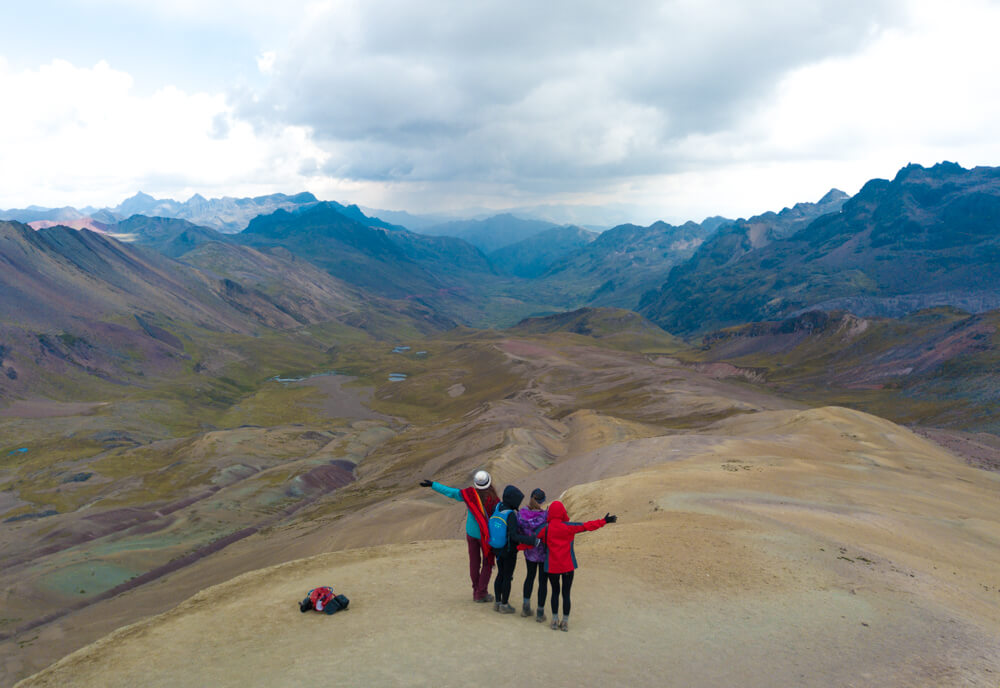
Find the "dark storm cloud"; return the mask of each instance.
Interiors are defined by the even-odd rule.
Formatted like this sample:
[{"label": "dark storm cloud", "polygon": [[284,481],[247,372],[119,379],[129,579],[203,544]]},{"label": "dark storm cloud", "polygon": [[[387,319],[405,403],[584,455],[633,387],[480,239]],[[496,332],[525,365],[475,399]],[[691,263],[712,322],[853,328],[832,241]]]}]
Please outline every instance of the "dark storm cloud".
[{"label": "dark storm cloud", "polygon": [[363,180],[496,182],[558,188],[564,179],[567,188],[614,179],[676,171],[692,163],[677,158],[674,147],[690,135],[712,135],[729,130],[771,97],[780,77],[805,64],[859,50],[884,27],[899,20],[892,0],[854,4],[829,0],[766,2],[516,2],[468,2],[401,1],[334,5],[312,17],[295,42],[279,52],[272,81],[265,91],[239,97],[239,113],[259,124],[306,124],[330,155],[324,171],[338,177]]}]

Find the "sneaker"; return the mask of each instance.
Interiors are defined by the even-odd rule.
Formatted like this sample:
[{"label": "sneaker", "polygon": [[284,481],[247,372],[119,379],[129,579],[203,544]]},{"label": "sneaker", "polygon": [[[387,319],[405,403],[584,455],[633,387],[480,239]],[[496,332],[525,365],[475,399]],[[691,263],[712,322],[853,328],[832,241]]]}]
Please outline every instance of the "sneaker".
[{"label": "sneaker", "polygon": [[493,602],[493,595],[488,594],[479,598],[475,598],[473,602],[480,603],[486,603]]},{"label": "sneaker", "polygon": [[500,612],[501,608],[500,602],[498,601],[494,601],[493,606],[493,611],[496,612]]},{"label": "sneaker", "polygon": [[503,614],[512,614],[516,612],[516,609],[512,606],[506,603],[499,606],[499,612]]},{"label": "sneaker", "polygon": [[545,612],[543,608],[539,607],[537,610],[535,618],[536,622],[541,623],[547,620]]},{"label": "sneaker", "polygon": [[523,617],[530,617],[532,613],[531,604],[526,602],[523,603],[521,615]]},{"label": "sneaker", "polygon": [[564,618],[559,626],[560,630],[564,631],[568,631],[568,619]]},{"label": "sneaker", "polygon": [[560,626],[559,627],[559,622],[557,618],[554,616],[550,625],[551,630],[558,630]]}]

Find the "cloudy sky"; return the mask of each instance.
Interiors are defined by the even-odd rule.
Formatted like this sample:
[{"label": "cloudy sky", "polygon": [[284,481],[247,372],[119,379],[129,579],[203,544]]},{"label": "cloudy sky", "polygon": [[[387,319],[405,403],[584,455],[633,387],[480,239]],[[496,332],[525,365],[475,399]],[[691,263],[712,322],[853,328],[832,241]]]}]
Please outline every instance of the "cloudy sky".
[{"label": "cloudy sky", "polygon": [[837,0],[495,1],[329,0],[38,0],[0,3],[0,207],[114,205],[139,190],[161,197],[244,195],[310,190],[322,198],[416,212],[561,204],[594,207],[576,212],[581,221],[700,220],[709,215],[746,216],[820,197],[833,186],[854,194],[870,177],[890,177],[907,162],[957,161],[964,166],[1000,165],[1000,65],[1000,0]]}]

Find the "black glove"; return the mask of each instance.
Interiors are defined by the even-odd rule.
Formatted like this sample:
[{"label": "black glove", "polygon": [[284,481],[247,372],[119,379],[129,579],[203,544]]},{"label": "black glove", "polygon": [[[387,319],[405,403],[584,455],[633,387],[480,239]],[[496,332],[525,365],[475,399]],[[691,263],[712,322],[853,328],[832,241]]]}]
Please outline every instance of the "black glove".
[{"label": "black glove", "polygon": [[425,487],[431,487],[432,485],[432,481],[430,480],[425,479],[420,482],[420,486]]},{"label": "black glove", "polygon": [[617,522],[617,516],[615,515],[611,515],[609,512],[604,518],[605,522],[608,523],[613,523]]}]

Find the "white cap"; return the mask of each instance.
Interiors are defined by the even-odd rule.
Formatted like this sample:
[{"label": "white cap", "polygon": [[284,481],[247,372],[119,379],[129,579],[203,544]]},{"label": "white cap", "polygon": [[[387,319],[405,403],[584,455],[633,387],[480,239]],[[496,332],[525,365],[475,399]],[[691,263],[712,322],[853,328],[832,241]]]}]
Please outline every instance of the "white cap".
[{"label": "white cap", "polygon": [[318,612],[323,610],[323,604],[319,599],[316,603],[315,608]]},{"label": "white cap", "polygon": [[484,470],[478,470],[474,477],[474,484],[476,488],[481,489],[489,488],[492,482],[490,474]]}]

